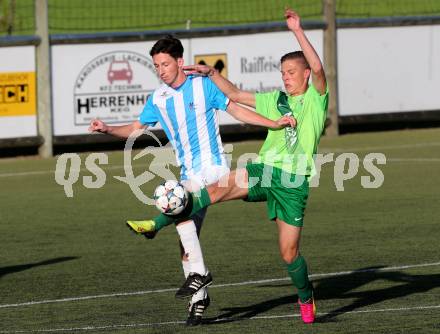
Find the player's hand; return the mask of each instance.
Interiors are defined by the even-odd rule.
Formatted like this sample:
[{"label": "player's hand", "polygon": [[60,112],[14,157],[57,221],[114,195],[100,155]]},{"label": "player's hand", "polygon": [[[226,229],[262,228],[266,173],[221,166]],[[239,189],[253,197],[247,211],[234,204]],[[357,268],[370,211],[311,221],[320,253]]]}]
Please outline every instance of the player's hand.
[{"label": "player's hand", "polygon": [[298,14],[290,8],[286,8],[284,15],[285,17],[287,26],[289,29],[290,30],[294,32],[295,31],[302,29],[301,26],[300,18]]},{"label": "player's hand", "polygon": [[102,121],[98,119],[93,119],[90,124],[89,128],[89,132],[99,132],[104,133],[108,132],[108,126]]},{"label": "player's hand", "polygon": [[293,117],[289,115],[285,115],[276,121],[275,122],[276,125],[275,129],[281,129],[287,127],[296,127],[297,123],[296,119]]},{"label": "player's hand", "polygon": [[183,66],[183,69],[188,75],[195,74],[206,76],[210,76],[214,74],[216,71],[213,67],[206,65],[199,64],[197,65],[191,65]]}]

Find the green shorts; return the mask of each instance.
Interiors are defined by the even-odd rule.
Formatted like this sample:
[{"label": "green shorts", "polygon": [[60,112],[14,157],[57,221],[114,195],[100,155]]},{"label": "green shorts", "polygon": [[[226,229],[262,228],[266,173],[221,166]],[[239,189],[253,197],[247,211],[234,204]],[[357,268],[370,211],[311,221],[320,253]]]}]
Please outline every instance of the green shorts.
[{"label": "green shorts", "polygon": [[250,202],[267,201],[268,216],[271,221],[277,218],[293,226],[302,227],[304,214],[309,192],[309,184],[306,176],[291,174],[278,168],[260,163],[251,163],[246,166],[248,174],[249,189],[248,190],[248,197],[244,200]]}]

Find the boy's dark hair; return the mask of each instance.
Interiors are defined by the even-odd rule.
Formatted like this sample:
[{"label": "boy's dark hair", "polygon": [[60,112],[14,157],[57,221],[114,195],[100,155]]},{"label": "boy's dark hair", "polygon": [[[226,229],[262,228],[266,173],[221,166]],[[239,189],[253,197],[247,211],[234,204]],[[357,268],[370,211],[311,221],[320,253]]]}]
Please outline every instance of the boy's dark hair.
[{"label": "boy's dark hair", "polygon": [[306,69],[310,69],[310,66],[305,57],[302,51],[294,51],[296,52],[291,52],[286,54],[282,56],[280,62],[283,63],[284,61],[291,60],[297,60],[301,62],[302,62]]},{"label": "boy's dark hair", "polygon": [[179,58],[183,58],[183,55],[184,49],[180,40],[176,38],[171,35],[168,35],[163,38],[159,39],[150,50],[150,56],[153,56],[160,53],[164,53],[168,54],[172,57],[177,60]]}]

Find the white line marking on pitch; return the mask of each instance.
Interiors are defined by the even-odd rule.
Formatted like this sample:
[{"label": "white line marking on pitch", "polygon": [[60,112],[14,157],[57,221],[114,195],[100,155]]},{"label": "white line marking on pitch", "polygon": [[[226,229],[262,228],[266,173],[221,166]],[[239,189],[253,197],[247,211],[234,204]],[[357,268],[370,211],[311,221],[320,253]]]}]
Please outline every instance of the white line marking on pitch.
[{"label": "white line marking on pitch", "polygon": [[[41,175],[48,174],[54,174],[56,170],[44,171],[30,171],[26,172],[4,173],[0,173],[0,178],[25,176]],[[422,163],[431,162],[440,162],[440,158],[387,158],[387,163],[392,162],[418,162]],[[118,165],[106,166],[100,165],[99,167],[105,170],[114,170],[123,169],[125,165]],[[142,168],[148,167],[143,164],[141,165],[132,165],[132,168],[139,168],[144,167]],[[82,168],[78,171],[82,172],[89,172],[89,170],[85,168]],[[68,170],[71,172],[75,172],[78,170],[72,169],[74,170]],[[157,164],[150,164],[149,167],[156,165]],[[328,152],[320,152],[323,153],[330,153]],[[350,150],[346,150],[347,153]],[[235,161],[235,159],[232,160]]]},{"label": "white line marking on pitch", "polygon": [[[166,321],[168,322],[146,323],[122,324],[102,326],[89,326],[70,328],[60,328],[48,329],[30,330],[0,331],[2,334],[25,333],[52,332],[65,332],[84,331],[107,330],[111,330],[127,328],[133,328],[157,326],[175,325],[184,324],[184,321]],[[379,313],[392,312],[418,311],[440,309],[440,305],[434,305],[430,306],[419,306],[399,308],[371,309],[342,312],[318,312],[317,316],[339,315],[354,314]],[[252,320],[290,318],[300,317],[300,314],[288,314],[286,315],[279,315],[257,316],[246,318],[235,317],[221,318],[214,321],[219,323],[233,320]]]},{"label": "white line marking on pitch", "polygon": [[323,148],[318,151],[323,152],[321,153],[327,152],[332,153],[330,152],[337,153],[356,151],[371,151],[378,150],[397,149],[412,148],[421,147],[440,146],[440,142],[427,142],[423,143],[409,144],[396,145],[374,146],[367,147],[337,148]]},{"label": "white line marking on pitch", "polygon": [[[55,174],[55,170],[46,170],[44,171],[32,171],[24,172],[8,173],[4,173],[0,174],[0,177],[6,177],[27,176],[36,175],[51,174]],[[100,165],[101,166],[98,166],[104,170],[110,170],[123,169],[125,165],[120,165],[104,166]],[[137,168],[144,167],[145,169],[145,165],[132,165],[133,168]],[[78,170],[81,172],[86,172],[89,170],[85,168],[82,168]],[[74,169],[69,172],[74,172],[78,171]]]},{"label": "white line marking on pitch", "polygon": [[423,163],[428,162],[440,162],[440,158],[387,158],[387,163],[390,162],[419,162]]},{"label": "white line marking on pitch", "polygon": [[[440,146],[440,142],[429,142],[425,143],[408,144],[398,145],[362,147],[342,148],[322,148],[319,153],[338,153],[358,151],[370,151],[390,149],[395,149],[421,147]],[[8,177],[23,176],[34,175],[51,174],[55,173],[54,169],[49,171],[30,171],[26,172],[6,173],[0,173],[0,177]],[[112,166],[100,166],[103,170],[120,169],[125,165],[116,165]],[[413,159],[399,159],[402,161],[425,161],[425,158],[415,158]],[[439,161],[439,159],[426,159],[426,162],[435,162]],[[134,167],[141,167],[146,165],[131,165]],[[88,171],[84,168],[80,168],[81,171]],[[393,160],[398,161],[398,158]]]},{"label": "white line marking on pitch", "polygon": [[[118,297],[131,296],[156,293],[173,292],[177,290],[176,288],[169,288],[167,289],[151,290],[106,294],[76,297],[72,297],[57,299],[25,302],[12,304],[6,304],[0,305],[0,308],[8,308],[28,306],[43,304],[57,303],[74,301],[78,301],[94,299],[98,299]],[[358,270],[329,273],[322,273],[309,275],[310,278],[325,277],[341,276],[359,273],[376,272],[399,270],[435,266],[439,266],[440,262],[435,262],[433,263],[426,263],[411,265],[393,266],[381,268],[362,269]],[[210,288],[216,288],[248,285],[269,283],[290,280],[289,276],[284,278],[270,279],[251,281],[242,282],[211,285]]]}]

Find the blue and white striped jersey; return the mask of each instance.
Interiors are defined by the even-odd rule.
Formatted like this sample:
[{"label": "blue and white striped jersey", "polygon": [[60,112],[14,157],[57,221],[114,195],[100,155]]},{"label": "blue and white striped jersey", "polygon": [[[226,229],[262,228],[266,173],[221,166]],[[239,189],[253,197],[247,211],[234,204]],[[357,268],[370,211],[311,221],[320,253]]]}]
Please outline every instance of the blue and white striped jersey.
[{"label": "blue and white striped jersey", "polygon": [[175,89],[165,84],[155,90],[148,100],[139,118],[140,124],[153,126],[159,121],[175,151],[177,162],[181,168],[181,176],[182,180],[188,179],[190,175],[198,173],[204,167],[208,165],[227,165],[220,136],[219,130],[217,110],[226,110],[229,100],[208,77],[194,76],[188,76],[185,82],[179,87]]}]

